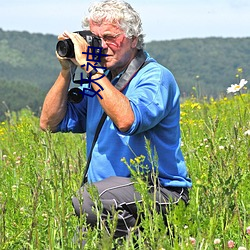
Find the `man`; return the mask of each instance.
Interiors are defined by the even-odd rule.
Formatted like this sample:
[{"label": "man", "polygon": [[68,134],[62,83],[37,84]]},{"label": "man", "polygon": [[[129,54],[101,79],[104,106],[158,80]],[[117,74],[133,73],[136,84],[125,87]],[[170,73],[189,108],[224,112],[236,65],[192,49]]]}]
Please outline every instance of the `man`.
[{"label": "man", "polygon": [[[187,171],[180,147],[181,147],[179,117],[180,119],[179,90],[173,75],[166,68],[159,64],[143,50],[143,37],[140,16],[128,3],[115,0],[107,0],[92,5],[87,16],[84,21],[84,27],[88,29],[102,41],[102,53],[106,55],[102,57],[101,66],[108,70],[104,73],[87,66],[88,62],[86,53],[89,46],[83,37],[76,33],[65,32],[59,39],[71,39],[74,45],[75,58],[64,58],[57,56],[62,67],[60,74],[45,99],[40,121],[40,125],[43,130],[49,129],[53,132],[74,132],[87,134],[87,155],[91,158],[87,174],[87,181],[97,188],[103,209],[101,217],[104,221],[108,214],[112,217],[113,210],[119,210],[117,227],[115,237],[125,236],[134,227],[137,220],[136,202],[141,202],[140,194],[135,190],[129,167],[121,161],[122,157],[129,163],[131,159],[141,155],[145,156],[144,165],[158,173],[157,198],[157,208],[163,212],[169,203],[176,203],[181,200],[188,204],[188,190],[191,186],[191,181],[187,176]],[[85,96],[80,103],[73,103],[68,101],[68,91],[71,78],[71,71],[75,65],[81,68],[90,76],[93,90],[97,93],[102,85],[101,96]],[[86,214],[88,224],[95,226],[97,221],[96,215],[92,208],[94,204],[84,184],[79,192],[83,199],[82,205],[78,198],[73,198],[73,204],[77,215]],[[153,153],[156,149],[158,162],[156,166],[152,166],[146,148],[146,140],[149,141]],[[104,111],[107,115],[92,151],[91,146],[100,120]],[[151,188],[149,192],[155,192]]]}]

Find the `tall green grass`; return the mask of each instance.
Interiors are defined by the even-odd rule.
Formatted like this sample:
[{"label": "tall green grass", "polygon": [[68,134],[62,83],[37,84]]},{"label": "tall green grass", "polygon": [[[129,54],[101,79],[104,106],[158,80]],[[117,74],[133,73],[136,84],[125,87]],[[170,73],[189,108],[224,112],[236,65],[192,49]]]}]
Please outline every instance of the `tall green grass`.
[{"label": "tall green grass", "polygon": [[[190,99],[185,101],[181,106],[181,123],[183,144],[182,148],[193,183],[193,187],[190,191],[190,204],[186,207],[181,204],[172,208],[167,216],[169,225],[163,224],[163,217],[155,212],[154,204],[147,194],[147,187],[142,181],[138,188],[143,195],[144,202],[139,206],[139,210],[144,214],[139,228],[135,228],[126,239],[113,240],[112,235],[115,229],[116,221],[107,220],[111,233],[108,234],[99,220],[99,229],[90,229],[85,233],[87,241],[86,249],[142,249],[228,249],[228,240],[234,241],[235,250],[242,246],[250,250],[250,236],[246,230],[250,223],[250,109],[250,94],[217,100],[202,100]],[[79,220],[75,217],[71,202],[71,198],[79,188],[85,164],[85,142],[84,135],[78,134],[55,134],[45,133],[39,130],[38,120],[29,109],[17,113],[6,113],[6,120],[0,124],[0,249],[80,249],[79,240],[82,234],[77,233],[76,227],[86,226],[84,216]],[[143,156],[132,160],[128,164],[132,166],[137,166],[143,164]],[[96,204],[97,212],[102,208],[96,197]],[[135,171],[135,178],[140,178]]]}]

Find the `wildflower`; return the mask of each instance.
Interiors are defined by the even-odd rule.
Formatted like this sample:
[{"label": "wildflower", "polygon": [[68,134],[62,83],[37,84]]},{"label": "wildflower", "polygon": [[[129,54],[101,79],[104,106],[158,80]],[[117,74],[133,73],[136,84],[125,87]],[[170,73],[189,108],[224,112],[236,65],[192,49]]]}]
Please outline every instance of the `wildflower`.
[{"label": "wildflower", "polygon": [[135,161],[132,159],[130,159],[130,163],[131,165],[135,165]]},{"label": "wildflower", "polygon": [[246,232],[249,236],[250,234],[250,227],[249,225],[246,229]]},{"label": "wildflower", "polygon": [[240,67],[237,69],[238,73],[243,73],[243,68]]},{"label": "wildflower", "polygon": [[234,248],[235,244],[233,240],[229,240],[228,243],[228,248]]},{"label": "wildflower", "polygon": [[191,106],[192,109],[201,109],[201,107],[199,103],[192,103]]},{"label": "wildflower", "polygon": [[244,132],[245,137],[246,136],[250,136],[250,130],[248,130]]},{"label": "wildflower", "polygon": [[214,240],[214,244],[220,244],[221,242],[222,241],[218,238],[217,238],[215,239]]},{"label": "wildflower", "polygon": [[12,187],[12,191],[15,192],[17,189],[17,185],[13,185]]},{"label": "wildflower", "polygon": [[137,164],[140,164],[140,157],[136,157],[135,160]]},{"label": "wildflower", "polygon": [[47,213],[43,213],[42,216],[45,222],[46,221],[48,220],[48,214]]},{"label": "wildflower", "polygon": [[240,83],[238,84],[230,84],[232,85],[228,88],[227,89],[227,93],[234,93],[239,91],[245,86],[248,81],[244,80],[246,79],[241,79]]},{"label": "wildflower", "polygon": [[224,146],[220,145],[222,146],[219,146],[219,150],[224,150]]},{"label": "wildflower", "polygon": [[196,243],[196,239],[192,237],[189,238],[189,239],[192,245],[195,245]]},{"label": "wildflower", "polygon": [[197,185],[201,185],[202,184],[201,180],[197,180],[196,183]]},{"label": "wildflower", "polygon": [[246,247],[241,246],[237,249],[240,250],[247,250]]}]

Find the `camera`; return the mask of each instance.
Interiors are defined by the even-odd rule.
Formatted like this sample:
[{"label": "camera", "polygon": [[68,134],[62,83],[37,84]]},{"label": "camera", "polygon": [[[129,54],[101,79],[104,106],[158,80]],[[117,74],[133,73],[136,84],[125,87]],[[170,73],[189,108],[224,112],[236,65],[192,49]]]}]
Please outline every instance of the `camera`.
[{"label": "camera", "polygon": [[[75,57],[74,46],[73,41],[72,43],[71,39],[67,39],[58,41],[56,46],[56,50],[59,56],[64,57],[73,58]],[[97,37],[89,30],[85,30],[83,31],[76,31],[73,33],[77,33],[81,35],[86,41],[89,45],[89,46],[101,48],[102,43],[101,39]],[[99,52],[97,51],[96,51],[97,53]]]}]

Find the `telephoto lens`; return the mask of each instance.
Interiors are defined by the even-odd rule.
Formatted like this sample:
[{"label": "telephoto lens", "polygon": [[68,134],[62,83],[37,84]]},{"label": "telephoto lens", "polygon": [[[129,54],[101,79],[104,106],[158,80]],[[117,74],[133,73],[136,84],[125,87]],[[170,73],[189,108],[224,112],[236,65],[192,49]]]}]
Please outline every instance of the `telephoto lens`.
[{"label": "telephoto lens", "polygon": [[71,40],[69,39],[64,40],[58,41],[57,45],[56,46],[56,50],[59,56],[63,57],[74,58],[75,56],[74,50],[74,46]]}]

